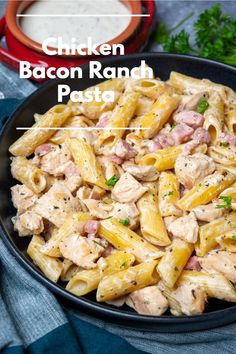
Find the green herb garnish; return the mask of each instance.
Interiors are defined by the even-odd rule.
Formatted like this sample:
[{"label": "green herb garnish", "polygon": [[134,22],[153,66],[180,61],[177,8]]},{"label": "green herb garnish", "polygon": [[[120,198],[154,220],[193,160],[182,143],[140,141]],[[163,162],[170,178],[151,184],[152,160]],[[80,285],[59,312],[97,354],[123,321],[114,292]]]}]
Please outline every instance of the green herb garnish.
[{"label": "green herb garnish", "polygon": [[120,267],[121,268],[126,267],[127,266],[127,262],[123,262]]},{"label": "green herb garnish", "polygon": [[226,142],[220,142],[220,146],[227,147],[229,146],[229,142],[225,141]]},{"label": "green herb garnish", "polygon": [[173,195],[173,191],[169,191],[168,193],[168,197],[169,196]]},{"label": "green herb garnish", "polygon": [[114,187],[118,180],[119,180],[118,176],[114,175],[109,179],[105,181],[107,182],[105,182],[107,186],[112,187]]},{"label": "green herb garnish", "polygon": [[[217,4],[202,12],[199,16],[193,27],[195,32],[195,44],[191,45],[189,39],[189,33],[182,29],[178,34],[171,35],[171,32],[179,26],[179,24],[173,29],[168,30],[164,24],[162,23],[157,30],[156,37],[156,41],[163,46],[164,51],[173,53],[188,54],[194,54],[203,57],[218,60],[230,65],[236,66],[236,20],[231,17],[230,15],[222,13],[221,4]],[[179,23],[181,24],[187,20],[185,19]]]},{"label": "green herb garnish", "polygon": [[229,209],[233,206],[231,205],[232,197],[230,196],[220,196],[219,200],[220,198],[224,203],[225,204],[220,204],[216,205],[216,208],[220,209],[221,208]]},{"label": "green herb garnish", "polygon": [[209,106],[209,104],[207,100],[203,99],[202,99],[199,104],[196,110],[198,113],[202,114],[206,111]]},{"label": "green herb garnish", "polygon": [[120,219],[119,222],[120,223],[125,226],[127,226],[131,223],[130,222],[129,218],[124,218],[126,219]]},{"label": "green herb garnish", "polygon": [[232,240],[236,241],[236,235],[233,235],[232,238]]}]

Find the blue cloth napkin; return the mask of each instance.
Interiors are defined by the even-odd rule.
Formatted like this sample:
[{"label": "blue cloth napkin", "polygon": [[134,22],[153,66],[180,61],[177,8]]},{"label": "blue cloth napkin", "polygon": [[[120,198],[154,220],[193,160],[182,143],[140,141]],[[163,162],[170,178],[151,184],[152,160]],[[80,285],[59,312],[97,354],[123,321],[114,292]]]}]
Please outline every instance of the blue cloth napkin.
[{"label": "blue cloth napkin", "polygon": [[[216,354],[229,353],[236,354],[236,323],[210,330],[184,333],[163,333],[142,331],[137,328],[132,329],[121,325],[112,324],[100,319],[75,311],[64,310],[61,304],[52,293],[28,274],[9,251],[0,238],[0,351],[4,353],[14,353],[52,354],[56,353],[71,354],[77,353],[98,354],[140,354],[144,352],[156,354],[207,354],[212,351]],[[11,113],[18,104],[19,100],[0,100],[0,123]]]}]

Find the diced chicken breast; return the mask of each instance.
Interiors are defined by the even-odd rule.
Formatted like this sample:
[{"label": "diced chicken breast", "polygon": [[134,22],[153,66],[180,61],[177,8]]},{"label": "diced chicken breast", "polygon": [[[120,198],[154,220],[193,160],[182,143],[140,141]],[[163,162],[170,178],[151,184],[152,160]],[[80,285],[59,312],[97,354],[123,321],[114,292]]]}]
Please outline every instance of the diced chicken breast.
[{"label": "diced chicken breast", "polygon": [[114,217],[119,220],[121,220],[128,219],[129,223],[129,225],[128,225],[131,229],[135,229],[138,225],[138,218],[139,212],[135,204],[136,203],[113,203],[113,208],[110,212],[110,216]]},{"label": "diced chicken breast", "polygon": [[81,186],[82,182],[83,182],[78,168],[73,161],[69,161],[62,165],[61,168],[57,170],[66,176],[65,177],[64,183],[67,188],[72,192],[74,192]]},{"label": "diced chicken breast", "polygon": [[117,175],[117,170],[115,164],[110,158],[111,157],[102,156],[97,158],[102,168],[104,176],[106,180],[109,180],[112,176]]},{"label": "diced chicken breast", "polygon": [[201,114],[194,111],[182,111],[180,112],[174,116],[174,120],[179,124],[181,124],[183,123],[194,129],[198,129],[197,128],[202,126],[204,121],[204,116]]},{"label": "diced chicken breast", "polygon": [[19,215],[23,213],[27,210],[33,207],[38,199],[38,195],[34,194],[34,192],[32,191],[24,185],[21,185],[17,184],[11,188],[11,192],[13,204],[16,209],[17,209]]},{"label": "diced chicken breast", "polygon": [[30,236],[35,234],[39,234],[44,230],[44,226],[42,217],[33,211],[26,211],[26,212],[20,215],[15,217],[12,219],[14,226],[14,230],[18,232],[19,236]]},{"label": "diced chicken breast", "polygon": [[89,211],[91,215],[100,219],[105,219],[109,217],[111,212],[113,208],[112,205],[104,203],[104,202],[98,200],[92,199],[83,199],[83,203],[85,204]]},{"label": "diced chicken breast", "polygon": [[140,314],[144,315],[155,316],[159,316],[163,314],[168,308],[168,302],[167,300],[157,286],[149,286],[142,289],[137,290],[133,292],[128,296],[126,300],[126,304],[132,308],[137,312]]},{"label": "diced chicken breast", "polygon": [[174,145],[178,145],[188,141],[194,132],[194,129],[187,125],[188,124],[180,123],[182,124],[177,124],[170,133],[172,138],[174,141]]},{"label": "diced chicken breast", "polygon": [[199,271],[201,270],[201,266],[198,260],[198,257],[196,256],[191,256],[188,261],[187,264],[186,264],[184,269],[189,270],[195,271]]},{"label": "diced chicken breast", "polygon": [[190,100],[188,95],[187,98],[188,98],[187,102],[185,102],[184,106],[184,110],[187,111],[191,110],[194,111],[196,110],[198,106],[202,99],[206,99],[209,98],[209,94],[206,92],[202,92],[195,94],[191,96],[190,95]]},{"label": "diced chicken breast", "polygon": [[196,216],[197,219],[201,221],[210,222],[222,216],[223,216],[226,211],[225,209],[221,208],[216,208],[217,203],[211,203],[207,205],[201,205],[196,207],[192,210]]},{"label": "diced chicken breast", "polygon": [[215,170],[216,166],[212,158],[211,158],[206,155],[199,153],[187,156],[181,155],[177,158],[175,165],[175,172],[178,179],[187,189],[190,189],[199,182],[206,176],[212,174]]},{"label": "diced chicken breast", "polygon": [[95,186],[93,187],[88,199],[91,199],[89,198],[99,200],[103,197],[105,196],[106,192],[105,190],[97,186]]},{"label": "diced chicken breast", "polygon": [[202,268],[209,273],[213,273],[217,272],[221,273],[228,279],[235,284],[236,284],[236,253],[232,253],[227,251],[215,250],[213,250],[207,254],[203,257],[198,257],[199,262]]},{"label": "diced chicken breast", "polygon": [[126,173],[123,174],[114,187],[112,191],[112,199],[122,203],[127,203],[136,202],[148,189],[149,188],[145,187],[140,183],[130,174],[126,172]]},{"label": "diced chicken breast", "polygon": [[131,162],[127,161],[122,164],[122,166],[123,170],[129,173],[133,176],[139,180],[148,182],[157,180],[159,174],[154,166],[143,166],[137,165]]},{"label": "diced chicken breast", "polygon": [[58,146],[51,151],[50,152],[43,155],[40,160],[40,167],[43,171],[55,176],[60,176],[63,174],[60,169],[61,169],[61,166],[65,164],[71,159],[71,155],[69,150],[68,149],[64,143],[60,146],[62,147]]},{"label": "diced chicken breast", "polygon": [[40,215],[54,224],[55,226],[60,227],[66,219],[68,213],[75,212],[81,210],[80,204],[78,200],[73,196],[68,188],[64,184],[60,182],[56,182],[49,190],[48,192],[44,194],[41,198],[39,198],[34,208],[35,211]]},{"label": "diced chicken breast", "polygon": [[183,315],[195,315],[203,313],[205,307],[205,303],[207,298],[205,290],[201,288],[197,285],[189,283],[185,283],[180,285],[177,289],[171,292],[170,297],[168,297],[170,308],[171,313],[176,316]]},{"label": "diced chicken breast", "polygon": [[88,239],[77,234],[72,234],[65,239],[60,245],[60,250],[62,254],[65,258],[70,260],[77,265],[83,268],[87,269],[96,268],[96,261],[103,252],[104,248],[99,245],[91,240]]},{"label": "diced chicken breast", "polygon": [[194,243],[197,241],[199,228],[195,215],[192,211],[190,214],[179,218],[174,221],[169,225],[168,229],[172,234],[174,237],[178,237],[185,241],[190,243]]}]

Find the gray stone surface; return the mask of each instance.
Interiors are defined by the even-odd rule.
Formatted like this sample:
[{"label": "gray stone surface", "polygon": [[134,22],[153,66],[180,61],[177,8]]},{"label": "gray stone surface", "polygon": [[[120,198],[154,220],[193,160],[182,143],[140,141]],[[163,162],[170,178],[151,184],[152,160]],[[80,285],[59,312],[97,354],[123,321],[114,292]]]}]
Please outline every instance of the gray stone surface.
[{"label": "gray stone surface", "polygon": [[[236,1],[214,1],[192,0],[188,1],[174,0],[170,1],[162,0],[156,0],[158,21],[164,21],[170,29],[173,27],[190,12],[194,12],[194,15],[183,26],[186,30],[191,31],[192,29],[192,25],[198,16],[200,12],[216,3],[221,3],[223,10],[229,13],[236,18]],[[17,98],[21,98],[30,94],[36,87],[33,83],[28,80],[19,79],[18,75],[0,63],[0,99],[5,97],[6,98],[12,97]],[[152,41],[148,47],[148,51],[160,51],[162,48]],[[0,0],[0,17],[5,13],[6,0]],[[4,41],[2,41],[1,45],[4,45]]]}]

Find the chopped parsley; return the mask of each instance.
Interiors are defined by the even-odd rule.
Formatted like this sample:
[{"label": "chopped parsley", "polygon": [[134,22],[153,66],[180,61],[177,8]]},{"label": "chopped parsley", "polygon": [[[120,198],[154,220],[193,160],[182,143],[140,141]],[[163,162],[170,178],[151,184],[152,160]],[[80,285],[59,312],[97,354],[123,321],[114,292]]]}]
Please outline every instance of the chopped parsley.
[{"label": "chopped parsley", "polygon": [[168,193],[168,197],[169,196],[173,195],[173,191],[169,191]]},{"label": "chopped parsley", "polygon": [[120,223],[125,226],[127,226],[131,223],[130,222],[129,218],[124,218],[126,219],[120,219],[119,222]]},{"label": "chopped parsley", "polygon": [[123,262],[120,267],[121,268],[126,267],[127,266],[127,262]]},{"label": "chopped parsley", "polygon": [[199,104],[196,110],[198,113],[203,114],[209,106],[209,104],[207,100],[206,99],[202,99]]},{"label": "chopped parsley", "polygon": [[236,235],[233,235],[232,238],[233,241],[236,241]]},{"label": "chopped parsley", "polygon": [[114,216],[109,216],[105,219],[110,219]]},{"label": "chopped parsley", "polygon": [[105,182],[107,186],[112,187],[114,187],[118,180],[119,180],[118,176],[114,175],[109,179],[105,181],[107,182]]},{"label": "chopped parsley", "polygon": [[225,141],[224,142],[220,142],[220,146],[227,147],[229,146],[229,142]]},{"label": "chopped parsley", "polygon": [[220,196],[219,200],[220,198],[224,203],[225,204],[220,204],[216,205],[216,208],[221,209],[219,208],[229,209],[233,206],[231,204],[232,198],[231,196]]}]

